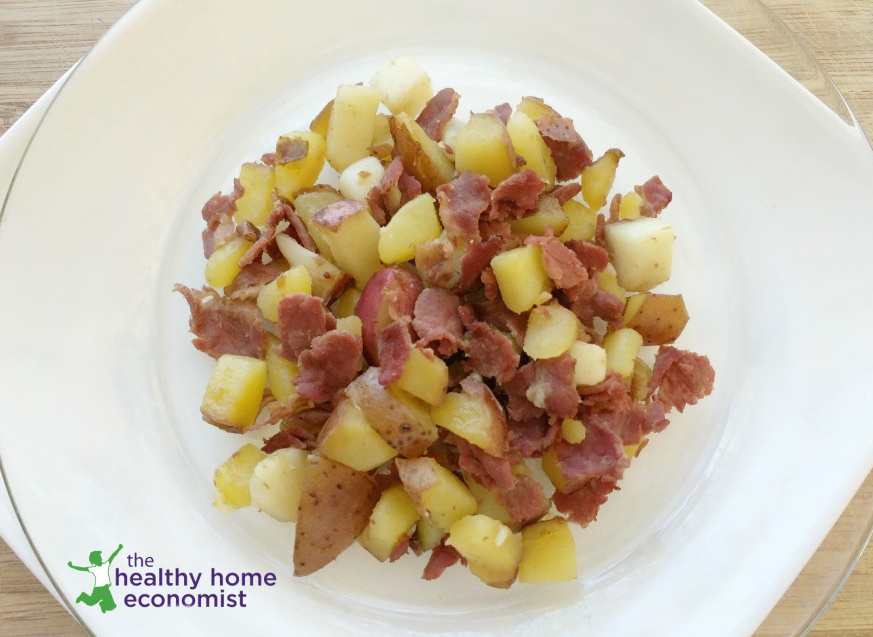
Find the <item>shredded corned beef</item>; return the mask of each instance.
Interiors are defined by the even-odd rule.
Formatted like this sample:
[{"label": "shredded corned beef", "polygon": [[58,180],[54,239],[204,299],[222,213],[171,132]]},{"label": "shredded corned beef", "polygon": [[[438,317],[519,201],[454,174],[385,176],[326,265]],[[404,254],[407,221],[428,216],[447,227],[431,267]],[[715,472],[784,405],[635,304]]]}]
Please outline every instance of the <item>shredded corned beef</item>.
[{"label": "shredded corned beef", "polygon": [[581,174],[582,170],[592,163],[592,153],[573,125],[572,120],[550,114],[536,120],[536,125],[546,144],[550,150],[557,169],[556,177],[558,181],[568,181],[576,178]]},{"label": "shredded corned beef", "polygon": [[533,362],[534,370],[533,377],[525,393],[528,400],[534,405],[544,410],[551,415],[564,418],[572,418],[576,413],[579,401],[579,396],[574,380],[575,360],[566,352],[557,357],[537,360]]},{"label": "shredded corned beef", "polygon": [[444,88],[439,91],[430,99],[416,119],[416,121],[430,138],[439,141],[442,137],[447,125],[455,114],[459,104],[460,95],[450,88]]},{"label": "shredded corned beef", "polygon": [[491,201],[491,193],[487,177],[466,170],[449,183],[439,186],[436,191],[439,205],[439,218],[450,238],[459,238],[476,241],[480,240],[479,225],[479,220],[482,214],[489,209]]},{"label": "shredded corned beef", "polygon": [[649,389],[649,395],[669,409],[675,408],[681,413],[686,406],[695,404],[704,397],[710,394],[713,388],[715,373],[707,357],[666,345],[661,345],[658,351],[653,368],[653,375]]},{"label": "shredded corned beef", "polygon": [[469,339],[465,349],[471,367],[482,376],[495,379],[502,384],[514,376],[520,362],[520,356],[513,342],[507,335],[485,322],[477,320],[468,325]]},{"label": "shredded corned beef", "polygon": [[230,298],[241,300],[252,300],[256,298],[262,287],[272,281],[289,267],[285,259],[278,259],[265,263],[255,262],[243,267],[230,285],[224,288],[224,295]]},{"label": "shredded corned beef", "polygon": [[441,288],[432,287],[424,289],[417,297],[413,313],[412,326],[418,337],[420,345],[432,347],[440,356],[450,356],[458,350],[464,337],[464,331],[458,311],[460,300],[458,296]]},{"label": "shredded corned beef", "polygon": [[434,580],[441,576],[447,568],[461,561],[461,556],[454,547],[441,543],[432,550],[427,564],[424,569],[422,579],[427,580]]},{"label": "shredded corned beef", "polygon": [[565,289],[573,288],[582,284],[588,279],[588,272],[574,251],[552,235],[549,227],[549,233],[541,237],[528,237],[526,243],[540,244],[542,253],[542,262],[546,272],[558,288]]},{"label": "shredded corned beef", "polygon": [[360,368],[362,352],[362,340],[351,333],[334,329],[314,338],[311,347],[302,352],[299,357],[299,370],[295,379],[295,385],[300,396],[317,404],[331,401],[337,393],[345,389],[356,377]]},{"label": "shredded corned beef", "polygon": [[326,312],[320,298],[300,293],[283,297],[278,304],[278,319],[277,323],[283,356],[293,361],[297,361],[302,352],[310,347],[313,339],[324,334],[335,325],[335,320]]},{"label": "shredded corned beef", "polygon": [[596,520],[598,510],[607,500],[608,494],[619,488],[617,483],[613,481],[600,479],[592,479],[579,488],[572,492],[556,491],[552,496],[552,501],[559,512],[567,515],[570,520],[584,527]]},{"label": "shredded corned beef", "polygon": [[377,335],[380,365],[379,383],[386,386],[399,380],[402,374],[413,347],[409,329],[409,318],[405,317],[401,320],[394,321],[380,331]]},{"label": "shredded corned beef", "polygon": [[266,346],[266,334],[259,310],[253,302],[236,300],[221,295],[207,287],[197,292],[179,283],[173,288],[184,296],[188,304],[190,312],[189,329],[196,336],[192,341],[197,349],[215,358],[225,354],[232,354],[263,358]]},{"label": "shredded corned beef", "polygon": [[492,236],[482,241],[470,244],[466,249],[460,263],[460,277],[458,281],[458,291],[464,293],[471,291],[485,270],[489,266],[491,259],[501,251],[505,241],[502,237]]},{"label": "shredded corned beef", "polygon": [[643,216],[650,217],[656,217],[672,200],[672,192],[664,185],[659,176],[653,176],[641,186],[636,186],[635,191],[640,195],[643,200],[640,211]]},{"label": "shredded corned beef", "polygon": [[232,214],[237,210],[235,201],[242,193],[242,188],[238,180],[235,180],[235,192],[231,195],[225,195],[218,193],[209,199],[203,207],[201,213],[207,224],[201,235],[203,247],[204,257],[209,258],[216,248],[227,242],[235,233],[235,223]]},{"label": "shredded corned beef", "polygon": [[536,418],[524,421],[507,420],[509,439],[509,446],[511,451],[519,454],[524,457],[531,457],[538,456],[552,445],[561,431],[561,419],[550,417],[546,413]]},{"label": "shredded corned beef", "polygon": [[525,169],[503,180],[491,193],[491,207],[489,213],[489,220],[503,219],[507,217],[520,218],[536,210],[540,201],[540,197],[545,189],[545,185],[541,178],[532,169]]}]

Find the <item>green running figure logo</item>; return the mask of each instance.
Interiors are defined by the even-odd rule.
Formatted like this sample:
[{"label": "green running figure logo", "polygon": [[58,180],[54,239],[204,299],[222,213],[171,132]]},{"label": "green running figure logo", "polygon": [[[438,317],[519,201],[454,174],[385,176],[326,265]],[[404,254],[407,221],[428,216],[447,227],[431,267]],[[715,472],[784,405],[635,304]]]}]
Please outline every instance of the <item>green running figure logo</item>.
[{"label": "green running figure logo", "polygon": [[68,562],[68,566],[79,571],[89,572],[95,577],[94,588],[90,594],[83,592],[76,598],[76,603],[82,602],[89,606],[99,605],[103,613],[114,610],[117,606],[110,591],[110,582],[109,568],[113,560],[123,547],[120,543],[117,548],[105,562],[102,559],[102,552],[98,550],[90,552],[89,559],[91,566],[85,567],[72,565],[72,562]]}]

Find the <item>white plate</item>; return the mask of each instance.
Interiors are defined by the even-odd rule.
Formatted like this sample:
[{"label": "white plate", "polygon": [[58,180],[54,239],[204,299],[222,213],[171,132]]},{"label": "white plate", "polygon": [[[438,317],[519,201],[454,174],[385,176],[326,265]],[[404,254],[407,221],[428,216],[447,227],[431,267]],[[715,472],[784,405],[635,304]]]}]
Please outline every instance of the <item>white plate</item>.
[{"label": "white plate", "polygon": [[[141,3],[119,23],[72,75],[32,141],[4,208],[0,233],[2,387],[0,445],[4,471],[20,517],[53,581],[83,622],[96,634],[373,634],[462,631],[519,635],[580,632],[593,635],[743,635],[752,632],[797,574],[873,465],[873,445],[864,411],[873,339],[865,326],[871,298],[870,210],[873,154],[858,128],[847,124],[701,6],[688,0],[552,3],[546,8],[523,2],[418,2],[414,11],[398,2],[307,4],[262,0],[240,7],[233,2],[152,0]],[[667,213],[679,236],[672,289],[683,291],[693,317],[680,345],[709,355],[717,371],[716,392],[655,437],[593,525],[578,535],[581,580],[569,585],[489,590],[458,567],[430,584],[419,580],[422,559],[380,565],[356,548],[310,579],[290,576],[291,527],[247,511],[224,517],[211,508],[211,470],[242,441],[202,424],[197,408],[211,362],[190,347],[185,303],[170,291],[175,281],[198,286],[202,278],[199,207],[212,193],[227,189],[241,162],[259,157],[282,131],[305,126],[339,84],[366,80],[383,61],[400,54],[414,55],[430,72],[436,86],[459,90],[464,110],[479,110],[529,94],[540,95],[573,120],[596,153],[615,145],[626,152],[615,189],[623,191],[657,172],[675,193]],[[108,553],[120,542],[125,547],[114,566],[130,574],[129,558],[151,556],[155,567],[204,574],[196,593],[221,593],[206,582],[211,571],[277,574],[276,585],[247,588],[246,608],[127,608],[125,596],[183,591],[169,587],[112,586],[119,609],[106,614],[73,602],[91,583],[66,562],[83,563],[94,548]]]}]

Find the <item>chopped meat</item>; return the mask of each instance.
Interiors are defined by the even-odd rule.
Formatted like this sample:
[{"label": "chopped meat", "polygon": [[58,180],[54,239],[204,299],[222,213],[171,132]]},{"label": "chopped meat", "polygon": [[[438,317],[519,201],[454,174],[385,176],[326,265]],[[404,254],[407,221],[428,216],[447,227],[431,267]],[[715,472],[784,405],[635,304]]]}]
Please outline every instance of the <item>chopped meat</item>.
[{"label": "chopped meat", "polygon": [[586,436],[580,443],[572,444],[559,437],[553,446],[564,482],[560,489],[566,491],[572,491],[583,485],[592,478],[598,478],[616,481],[620,479],[629,463],[621,436],[600,419],[593,418],[586,422]]},{"label": "chopped meat", "polygon": [[317,297],[305,294],[292,294],[281,299],[278,306],[278,320],[277,324],[282,347],[282,355],[293,361],[297,361],[300,355],[311,346],[313,339],[326,333],[332,326],[328,324],[329,319],[321,300]]},{"label": "chopped meat", "polygon": [[592,163],[592,153],[575,128],[571,119],[559,117],[553,114],[549,114],[539,118],[536,122],[539,131],[550,150],[557,169],[556,177],[558,181],[567,181],[578,178],[583,169]]},{"label": "chopped meat", "polygon": [[457,550],[452,547],[442,543],[434,548],[431,552],[430,557],[422,575],[422,579],[429,580],[434,580],[441,576],[446,569],[462,560]]},{"label": "chopped meat", "polygon": [[574,380],[575,361],[567,352],[557,357],[534,360],[534,372],[533,377],[525,393],[528,400],[537,407],[544,410],[551,415],[563,418],[570,418],[575,416],[578,407],[579,397]]},{"label": "chopped meat", "polygon": [[330,204],[318,211],[312,218],[313,222],[332,231],[336,231],[345,220],[353,216],[366,209],[365,205],[358,201],[345,199]]},{"label": "chopped meat", "polygon": [[441,356],[450,356],[457,351],[464,337],[464,331],[458,309],[461,301],[457,296],[441,288],[425,288],[417,297],[413,314],[412,326],[418,336],[420,346],[430,346]]},{"label": "chopped meat", "polygon": [[591,242],[578,240],[573,240],[566,242],[566,246],[573,251],[580,262],[590,275],[605,270],[609,263],[609,259],[608,252],[602,247]]},{"label": "chopped meat", "polygon": [[311,347],[302,353],[299,358],[299,371],[294,381],[299,395],[317,404],[331,401],[337,393],[345,389],[356,377],[361,365],[362,353],[362,340],[351,333],[334,329],[314,338]]},{"label": "chopped meat", "polygon": [[470,336],[466,349],[467,356],[471,367],[484,377],[493,378],[502,383],[509,381],[515,374],[520,362],[520,355],[511,339],[505,334],[487,323],[477,320],[468,325]]},{"label": "chopped meat", "polygon": [[410,545],[410,536],[408,535],[399,540],[390,553],[388,558],[389,562],[395,562],[408,552]]},{"label": "chopped meat", "polygon": [[264,357],[266,345],[266,334],[259,310],[253,302],[238,300],[220,296],[214,290],[207,288],[197,291],[179,284],[173,288],[184,296],[189,306],[190,313],[189,328],[195,336],[192,342],[197,349],[215,358],[225,354],[235,354],[260,358]]},{"label": "chopped meat", "polygon": [[260,260],[262,254],[275,239],[276,230],[279,223],[286,218],[286,211],[293,211],[290,205],[283,203],[279,203],[269,214],[257,239],[240,260],[238,264],[241,268]]},{"label": "chopped meat", "polygon": [[202,234],[204,257],[209,258],[216,248],[227,242],[235,233],[235,226],[233,215],[237,208],[235,201],[241,195],[243,190],[239,181],[235,180],[235,192],[231,195],[216,194],[208,200],[201,210],[201,214],[207,225]]},{"label": "chopped meat", "polygon": [[283,258],[265,263],[255,262],[243,267],[232,283],[224,288],[224,294],[229,298],[241,300],[248,300],[255,299],[263,286],[270,282],[287,269],[289,265]]},{"label": "chopped meat", "polygon": [[534,362],[529,362],[519,368],[512,378],[502,384],[507,398],[507,412],[510,419],[520,422],[534,420],[543,416],[545,412],[544,408],[536,406],[528,397],[528,391],[534,380],[536,373]]},{"label": "chopped meat", "polygon": [[487,111],[488,113],[496,116],[505,125],[507,124],[512,114],[512,107],[507,103],[501,103],[494,107],[494,108]]},{"label": "chopped meat", "polygon": [[519,454],[524,457],[536,457],[553,444],[560,432],[561,419],[552,418],[543,413],[540,417],[521,422],[522,421],[507,420],[510,450]]},{"label": "chopped meat", "polygon": [[413,347],[409,328],[410,320],[408,316],[402,319],[395,321],[380,330],[377,336],[380,366],[379,383],[385,386],[395,382],[400,378]]},{"label": "chopped meat", "polygon": [[461,250],[456,250],[454,243],[444,236],[416,247],[415,260],[415,266],[420,275],[423,282],[430,286],[436,286],[447,289],[455,288],[460,278],[460,260],[463,254]]},{"label": "chopped meat", "polygon": [[535,521],[544,516],[549,510],[551,506],[551,501],[546,495],[541,484],[528,475],[521,474],[516,476],[515,484],[509,490],[501,490],[496,493],[496,499],[505,509],[514,522],[523,526]]},{"label": "chopped meat", "polygon": [[416,121],[430,138],[437,141],[441,139],[447,125],[455,114],[459,105],[460,95],[451,88],[444,88],[438,92],[430,99],[416,119]]},{"label": "chopped meat", "polygon": [[501,251],[505,241],[500,236],[492,236],[484,240],[467,246],[460,263],[460,278],[458,282],[458,288],[461,293],[471,291],[493,258]]},{"label": "chopped meat", "polygon": [[449,183],[438,186],[436,191],[439,204],[439,217],[449,237],[475,241],[480,241],[479,224],[480,216],[489,208],[491,201],[491,194],[488,177],[468,171],[464,171]]},{"label": "chopped meat", "polygon": [[458,436],[453,436],[453,441],[458,450],[458,466],[469,473],[481,484],[487,488],[506,490],[510,489],[515,485],[516,476],[512,469],[512,460],[507,456],[494,456]]},{"label": "chopped meat", "polygon": [[596,520],[596,516],[600,506],[606,502],[608,494],[618,489],[617,483],[613,481],[600,479],[592,479],[575,491],[569,492],[557,491],[552,495],[552,500],[558,511],[567,515],[570,520],[584,527]]},{"label": "chopped meat", "polygon": [[715,374],[707,357],[666,345],[661,345],[658,351],[653,368],[653,376],[649,388],[649,396],[654,395],[654,399],[663,404],[667,410],[675,408],[681,413],[687,405],[692,405],[712,392]]},{"label": "chopped meat", "polygon": [[636,186],[635,190],[643,200],[640,211],[642,216],[651,217],[655,217],[672,201],[672,193],[662,182],[659,176],[654,176],[641,186]]},{"label": "chopped meat", "polygon": [[570,289],[582,284],[589,278],[587,270],[579,259],[575,251],[553,236],[550,231],[546,236],[532,236],[527,238],[526,243],[532,243],[540,245],[542,250],[542,262],[547,275],[552,279],[556,286],[562,289]]},{"label": "chopped meat", "polygon": [[507,217],[520,218],[536,210],[539,204],[540,196],[544,191],[545,185],[537,173],[530,169],[525,169],[503,180],[491,193],[491,207],[489,213],[489,219],[493,220]]},{"label": "chopped meat", "polygon": [[316,437],[306,430],[299,427],[291,427],[286,429],[282,429],[265,440],[261,450],[268,454],[283,448],[295,448],[308,451],[314,450],[316,446]]},{"label": "chopped meat", "polygon": [[572,182],[565,184],[556,186],[549,194],[556,198],[560,205],[562,206],[574,197],[581,192],[581,184],[578,182]]}]

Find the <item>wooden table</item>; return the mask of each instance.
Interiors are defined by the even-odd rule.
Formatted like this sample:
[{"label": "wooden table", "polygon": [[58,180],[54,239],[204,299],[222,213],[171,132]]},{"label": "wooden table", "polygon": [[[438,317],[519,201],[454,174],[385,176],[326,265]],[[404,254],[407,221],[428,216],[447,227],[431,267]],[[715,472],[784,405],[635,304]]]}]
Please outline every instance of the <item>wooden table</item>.
[{"label": "wooden table", "polygon": [[[0,135],[79,58],[87,52],[99,36],[133,4],[132,0],[0,0]],[[840,89],[868,135],[873,138],[873,0],[769,0],[769,6],[805,42]],[[3,542],[0,540],[0,636],[82,636],[88,633],[53,599]],[[843,519],[766,624],[757,632],[758,637],[785,636],[784,621],[797,608],[808,608],[810,603],[806,595],[818,578],[827,578],[844,558],[858,527],[866,526],[873,501],[873,475],[866,482]],[[859,637],[873,635],[873,547],[864,553],[836,600],[809,634],[815,637]],[[735,0],[706,0],[712,6],[729,5]]]}]

